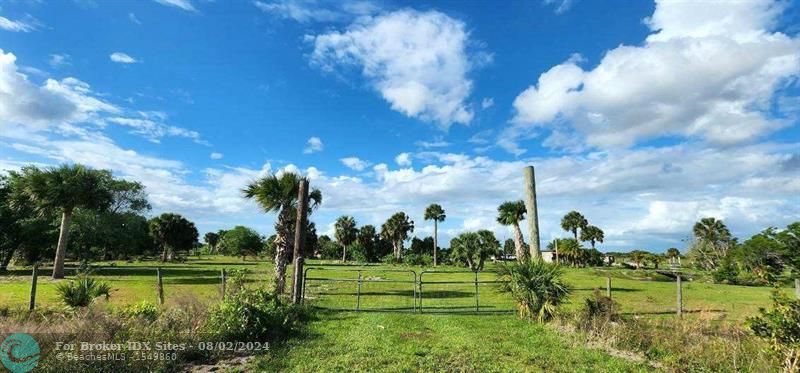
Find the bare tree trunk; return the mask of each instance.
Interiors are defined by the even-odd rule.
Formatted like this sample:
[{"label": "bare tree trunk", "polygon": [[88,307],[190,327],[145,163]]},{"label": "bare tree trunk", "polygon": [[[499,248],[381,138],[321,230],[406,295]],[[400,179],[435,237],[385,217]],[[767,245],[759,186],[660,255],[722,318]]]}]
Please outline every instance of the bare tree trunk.
[{"label": "bare tree trunk", "polygon": [[515,253],[518,261],[523,261],[527,259],[527,253],[524,248],[524,242],[523,235],[518,223],[513,224],[514,230],[514,235]]},{"label": "bare tree trunk", "polygon": [[161,257],[161,261],[162,263],[167,261],[168,257],[168,253],[169,249],[168,245],[164,244],[163,244]]},{"label": "bare tree trunk", "polygon": [[531,257],[537,260],[541,260],[540,240],[539,231],[538,212],[536,190],[535,175],[534,166],[528,166],[524,168],[525,188],[525,203],[527,212],[528,228],[529,228],[530,252]]},{"label": "bare tree trunk", "polygon": [[342,261],[345,262],[346,262],[346,245],[344,244],[342,244],[343,252]]},{"label": "bare tree trunk", "polygon": [[303,267],[304,261],[303,254],[305,241],[306,219],[308,208],[308,181],[304,178],[300,184],[299,189],[298,202],[298,212],[295,227],[293,275],[292,302],[299,305],[302,301],[303,273]]},{"label": "bare tree trunk", "polygon": [[66,249],[69,236],[69,228],[73,212],[72,209],[65,209],[62,215],[62,222],[61,222],[59,238],[54,261],[54,266],[52,276],[53,279],[64,279],[64,266],[66,253]]},{"label": "bare tree trunk", "polygon": [[433,258],[433,264],[435,268],[437,266],[438,236],[438,220],[434,219],[434,237]]}]

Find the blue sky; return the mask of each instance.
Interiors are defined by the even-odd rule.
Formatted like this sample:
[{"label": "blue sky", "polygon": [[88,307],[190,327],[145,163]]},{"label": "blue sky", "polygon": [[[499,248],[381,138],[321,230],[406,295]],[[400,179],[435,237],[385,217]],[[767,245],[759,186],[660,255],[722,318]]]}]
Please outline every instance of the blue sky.
[{"label": "blue sky", "polygon": [[323,234],[340,214],[354,215],[360,224],[381,224],[393,211],[407,211],[417,223],[416,235],[429,235],[433,227],[422,220],[422,209],[434,201],[446,207],[443,242],[462,231],[488,227],[507,239],[511,232],[495,223],[495,209],[502,201],[522,198],[522,166],[532,163],[538,171],[543,240],[562,235],[557,219],[574,208],[607,232],[603,250],[683,248],[693,222],[706,215],[725,219],[738,237],[800,219],[800,133],[798,129],[800,57],[798,6],[793,2],[651,2],[645,1],[401,2],[285,0],[235,1],[172,0],[146,1],[0,1],[0,169],[14,169],[28,163],[47,165],[77,161],[146,183],[156,213],[173,211],[188,215],[204,231],[244,224],[269,234],[274,219],[240,197],[239,189],[259,175],[287,170],[306,174],[323,193],[325,202],[314,218]]}]

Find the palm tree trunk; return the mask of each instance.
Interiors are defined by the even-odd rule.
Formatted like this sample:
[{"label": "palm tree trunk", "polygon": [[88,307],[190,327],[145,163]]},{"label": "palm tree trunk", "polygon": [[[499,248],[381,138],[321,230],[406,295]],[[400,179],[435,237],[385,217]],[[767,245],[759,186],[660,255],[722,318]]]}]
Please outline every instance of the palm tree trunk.
[{"label": "palm tree trunk", "polygon": [[66,249],[69,236],[69,228],[73,212],[72,209],[65,209],[62,215],[59,238],[54,261],[54,266],[52,276],[53,279],[64,279],[64,265],[66,253]]},{"label": "palm tree trunk", "polygon": [[276,223],[276,245],[275,268],[275,290],[276,294],[281,294],[285,291],[286,274],[286,270],[289,258],[289,247],[294,245],[289,239],[291,232],[290,216],[288,208],[283,208]]},{"label": "palm tree trunk", "polygon": [[524,249],[524,245],[523,236],[520,228],[518,223],[513,224],[514,230],[514,241],[517,261],[523,261],[527,258],[527,254]]},{"label": "palm tree trunk", "polygon": [[435,268],[437,265],[437,258],[438,238],[438,220],[434,219],[434,237],[433,258],[433,264]]},{"label": "palm tree trunk", "polygon": [[346,245],[344,244],[342,244],[343,252],[342,261],[345,262],[346,262]]},{"label": "palm tree trunk", "polygon": [[161,261],[162,263],[167,261],[168,257],[168,249],[169,251],[168,245],[164,244],[162,244],[162,248]]}]

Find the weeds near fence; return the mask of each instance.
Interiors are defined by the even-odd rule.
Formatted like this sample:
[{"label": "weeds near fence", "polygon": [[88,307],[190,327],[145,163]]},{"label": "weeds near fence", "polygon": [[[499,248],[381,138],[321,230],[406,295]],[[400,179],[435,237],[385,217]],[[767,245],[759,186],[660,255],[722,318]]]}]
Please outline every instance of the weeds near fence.
[{"label": "weeds near fence", "polygon": [[662,318],[642,318],[635,316],[624,316],[619,313],[619,306],[615,301],[596,292],[592,298],[587,299],[583,309],[573,313],[561,315],[554,326],[563,331],[572,332],[577,344],[593,346],[631,358],[648,360],[654,366],[665,370],[678,372],[701,371],[726,372],[760,372],[773,371],[778,364],[775,358],[765,350],[767,344],[742,327],[725,321],[713,313],[701,313],[683,318],[666,317]]}]

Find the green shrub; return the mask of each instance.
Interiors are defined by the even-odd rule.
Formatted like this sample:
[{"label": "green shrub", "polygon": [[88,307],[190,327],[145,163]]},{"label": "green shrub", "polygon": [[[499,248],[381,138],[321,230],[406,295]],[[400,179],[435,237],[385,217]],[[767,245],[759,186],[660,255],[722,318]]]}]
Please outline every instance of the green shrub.
[{"label": "green shrub", "polygon": [[408,253],[402,257],[402,262],[408,265],[425,266],[431,266],[433,262],[432,255],[425,253],[426,254]]},{"label": "green shrub", "polygon": [[548,320],[553,317],[558,307],[566,300],[570,293],[570,288],[562,279],[562,270],[557,266],[540,260],[523,261],[499,266],[498,275],[501,281],[507,281],[500,287],[505,291],[510,292],[516,302],[519,316],[526,318],[533,318],[541,322]]},{"label": "green shrub", "polygon": [[110,296],[111,288],[109,284],[84,275],[80,275],[75,279],[68,282],[61,283],[56,286],[56,290],[65,304],[71,307],[87,307],[96,297],[104,296],[107,300]]},{"label": "green shrub", "polygon": [[602,295],[598,290],[595,290],[591,298],[586,298],[583,310],[582,311],[584,317],[588,319],[599,319],[605,321],[616,321],[619,319],[620,311],[620,305],[610,297]]},{"label": "green shrub", "polygon": [[758,336],[766,340],[769,344],[769,348],[781,358],[785,372],[800,372],[800,300],[792,300],[782,294],[776,289],[773,293],[773,310],[760,309],[760,315],[748,319],[748,323],[752,331]]},{"label": "green shrub", "polygon": [[150,323],[154,322],[159,316],[159,311],[158,307],[154,304],[146,301],[142,301],[142,302],[126,307],[121,310],[120,314],[126,317],[144,320]]},{"label": "green shrub", "polygon": [[282,303],[280,298],[265,289],[252,289],[242,288],[239,292],[232,294],[224,301],[210,311],[209,317],[205,326],[207,333],[222,341],[254,341],[266,342],[278,340],[287,336],[291,330],[301,320],[302,312],[300,308]]}]

